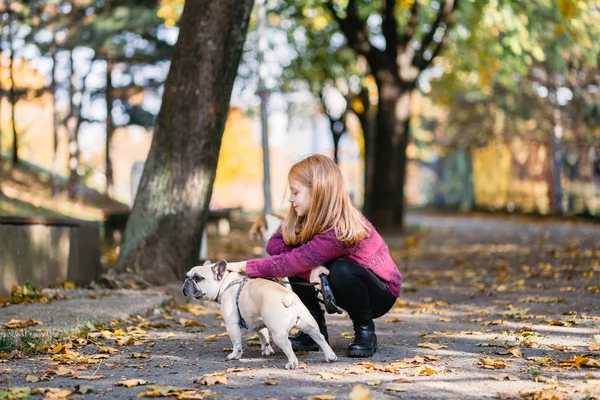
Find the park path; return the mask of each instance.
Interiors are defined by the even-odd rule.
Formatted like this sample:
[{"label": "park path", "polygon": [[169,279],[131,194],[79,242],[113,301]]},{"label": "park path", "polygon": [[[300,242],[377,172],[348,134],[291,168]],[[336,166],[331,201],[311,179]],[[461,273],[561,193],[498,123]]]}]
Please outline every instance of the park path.
[{"label": "park path", "polygon": [[[472,398],[583,399],[600,397],[600,226],[587,223],[536,220],[524,218],[408,213],[409,234],[385,236],[392,254],[403,274],[403,292],[394,309],[375,322],[381,348],[373,358],[359,361],[344,356],[352,323],[343,315],[327,315],[331,344],[339,359],[337,363],[325,364],[322,353],[299,354],[302,368],[292,371],[284,370],[285,358],[277,348],[274,356],[262,357],[254,339],[248,339],[242,361],[225,361],[229,342],[215,304],[201,302],[183,303],[176,284],[170,290],[175,300],[146,314],[98,326],[91,332],[72,336],[70,348],[0,363],[0,391],[8,386],[73,391],[76,385],[93,387],[90,393],[69,395],[82,398],[136,398],[140,393],[180,395],[184,398],[266,398],[365,399],[414,398],[467,399]],[[224,257],[246,239],[245,232],[235,231],[212,247],[212,258]],[[139,378],[145,383],[131,387],[115,386],[118,382]],[[26,319],[28,306],[12,306],[6,308],[20,307],[22,319]],[[104,296],[98,296],[98,310],[102,305]],[[60,300],[50,304],[59,308]]]}]

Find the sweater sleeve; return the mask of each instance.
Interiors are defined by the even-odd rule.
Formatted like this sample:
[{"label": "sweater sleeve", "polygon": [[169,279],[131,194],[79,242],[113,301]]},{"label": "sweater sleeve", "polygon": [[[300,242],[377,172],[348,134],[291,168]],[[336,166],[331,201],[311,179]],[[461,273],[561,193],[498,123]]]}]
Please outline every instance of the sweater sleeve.
[{"label": "sweater sleeve", "polygon": [[293,247],[286,244],[282,236],[281,229],[278,229],[271,237],[268,242],[265,250],[268,254],[272,256],[287,253],[293,249]]},{"label": "sweater sleeve", "polygon": [[259,259],[252,259],[247,261],[246,270],[247,275],[251,277],[287,277],[306,273],[330,260],[342,257],[350,252],[338,241],[333,230],[323,234],[315,235],[310,241],[292,249],[286,253],[281,254]]}]

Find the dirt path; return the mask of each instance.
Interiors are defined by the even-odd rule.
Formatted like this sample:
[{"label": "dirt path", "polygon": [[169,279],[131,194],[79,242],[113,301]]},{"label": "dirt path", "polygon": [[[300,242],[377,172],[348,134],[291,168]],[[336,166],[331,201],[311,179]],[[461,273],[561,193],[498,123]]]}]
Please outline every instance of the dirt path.
[{"label": "dirt path", "polygon": [[[327,316],[331,344],[340,359],[334,364],[325,364],[322,352],[298,355],[303,367],[293,371],[284,370],[285,358],[279,348],[271,357],[262,357],[256,341],[249,339],[242,361],[226,361],[227,349],[231,345],[214,303],[175,304],[158,309],[145,318],[139,316],[111,324],[98,325],[95,331],[72,336],[71,348],[49,348],[55,351],[17,360],[1,360],[0,396],[6,387],[51,388],[73,391],[76,385],[94,387],[89,394],[73,394],[69,397],[135,398],[142,392],[170,394],[193,398],[191,392],[185,394],[181,389],[190,389],[197,397],[244,398],[252,399],[275,398],[367,399],[410,398],[567,398],[584,399],[600,397],[600,226],[587,224],[555,223],[410,214],[407,223],[423,227],[413,236],[386,236],[394,258],[400,266],[404,278],[403,292],[394,309],[375,323],[381,348],[373,358],[360,361],[343,355],[351,333],[351,322],[344,316]],[[146,384],[129,388],[114,385],[126,379],[142,379]],[[224,373],[203,378],[211,383],[226,376],[227,383],[204,386],[197,381],[211,373]],[[226,240],[234,242],[243,239],[234,232]],[[163,386],[153,390],[148,384]],[[224,249],[232,243],[222,243]]]}]

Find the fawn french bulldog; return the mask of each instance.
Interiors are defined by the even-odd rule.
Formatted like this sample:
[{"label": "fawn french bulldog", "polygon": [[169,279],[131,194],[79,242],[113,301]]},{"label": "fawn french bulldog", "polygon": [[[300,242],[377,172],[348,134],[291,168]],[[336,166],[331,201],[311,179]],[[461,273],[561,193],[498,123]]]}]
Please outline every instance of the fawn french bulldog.
[{"label": "fawn french bulldog", "polygon": [[227,331],[233,345],[233,351],[226,358],[231,359],[240,359],[243,354],[241,328],[243,326],[258,333],[260,339],[262,355],[266,356],[274,353],[269,336],[278,347],[282,349],[288,360],[285,368],[292,369],[298,367],[298,361],[288,338],[289,330],[295,328],[309,335],[323,349],[326,361],[336,361],[337,357],[320,332],[317,323],[306,307],[294,292],[272,281],[265,279],[250,279],[236,272],[226,271],[227,261],[221,260],[214,264],[208,261],[202,266],[196,266],[187,273],[182,289],[183,296],[191,296],[197,299],[205,298],[219,303],[221,313],[225,322]]}]

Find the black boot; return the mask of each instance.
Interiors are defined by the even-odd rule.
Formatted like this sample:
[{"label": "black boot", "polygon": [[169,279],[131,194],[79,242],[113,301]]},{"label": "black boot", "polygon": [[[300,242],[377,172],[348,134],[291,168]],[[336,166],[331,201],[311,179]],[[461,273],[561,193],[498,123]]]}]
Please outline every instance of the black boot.
[{"label": "black boot", "polygon": [[355,336],[347,350],[347,357],[369,357],[373,356],[377,349],[377,337],[376,337],[374,324],[372,320],[371,320],[366,323],[359,323],[354,325]]},{"label": "black boot", "polygon": [[[293,336],[289,338],[292,345],[293,351],[318,351],[320,348],[318,344],[307,334],[300,331]],[[323,311],[319,307],[318,311],[316,310],[309,310],[317,322],[320,331],[323,336],[328,343],[328,334]]]}]

